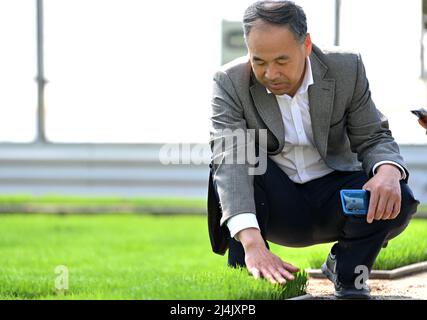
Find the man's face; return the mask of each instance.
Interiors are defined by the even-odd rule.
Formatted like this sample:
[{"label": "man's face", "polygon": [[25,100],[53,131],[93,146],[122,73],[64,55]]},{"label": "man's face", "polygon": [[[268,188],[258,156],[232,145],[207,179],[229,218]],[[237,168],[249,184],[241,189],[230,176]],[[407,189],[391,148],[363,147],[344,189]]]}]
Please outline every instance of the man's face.
[{"label": "man's face", "polygon": [[306,59],[311,54],[312,44],[309,34],[303,43],[297,41],[292,33],[287,26],[279,26],[258,22],[258,25],[253,26],[247,38],[247,44],[252,68],[258,81],[276,95],[281,95],[285,94],[293,96],[301,85],[304,76]]}]

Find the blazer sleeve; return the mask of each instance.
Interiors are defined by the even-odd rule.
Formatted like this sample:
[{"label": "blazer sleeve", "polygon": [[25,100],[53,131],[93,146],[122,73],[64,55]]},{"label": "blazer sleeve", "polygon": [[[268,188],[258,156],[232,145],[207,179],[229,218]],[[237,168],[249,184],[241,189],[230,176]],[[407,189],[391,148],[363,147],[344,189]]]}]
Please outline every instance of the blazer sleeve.
[{"label": "blazer sleeve", "polygon": [[347,123],[347,131],[350,142],[352,152],[357,153],[358,159],[362,164],[364,170],[369,178],[372,176],[372,170],[375,164],[382,161],[392,161],[397,163],[405,169],[406,173],[406,182],[408,181],[409,173],[406,165],[400,153],[398,145],[392,136],[389,126],[388,120],[376,107],[371,97],[368,80],[366,76],[365,68],[359,53],[357,56],[357,70],[354,91],[348,112]]},{"label": "blazer sleeve", "polygon": [[255,208],[253,181],[253,176],[248,173],[249,166],[247,161],[237,161],[238,156],[246,155],[246,149],[248,141],[246,137],[247,126],[242,105],[237,95],[232,82],[227,74],[222,71],[218,71],[214,77],[213,87],[212,108],[210,139],[210,145],[212,152],[212,157],[211,161],[214,183],[216,187],[221,205],[222,211],[222,217],[220,221],[221,227],[227,219],[240,213],[256,213]]}]

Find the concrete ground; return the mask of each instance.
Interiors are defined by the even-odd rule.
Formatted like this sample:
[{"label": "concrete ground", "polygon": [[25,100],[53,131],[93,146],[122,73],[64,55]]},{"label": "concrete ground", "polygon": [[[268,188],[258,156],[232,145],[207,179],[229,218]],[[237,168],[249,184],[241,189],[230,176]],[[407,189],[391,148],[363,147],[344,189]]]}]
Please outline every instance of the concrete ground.
[{"label": "concrete ground", "polygon": [[[414,299],[419,300],[427,300],[427,272],[423,272],[414,275],[392,280],[382,280],[378,279],[368,280],[368,284],[370,287],[373,299],[380,300],[410,300]],[[327,279],[320,279],[310,278],[308,282],[307,293],[312,296],[308,299],[325,300],[335,299],[334,294],[334,285]]]}]

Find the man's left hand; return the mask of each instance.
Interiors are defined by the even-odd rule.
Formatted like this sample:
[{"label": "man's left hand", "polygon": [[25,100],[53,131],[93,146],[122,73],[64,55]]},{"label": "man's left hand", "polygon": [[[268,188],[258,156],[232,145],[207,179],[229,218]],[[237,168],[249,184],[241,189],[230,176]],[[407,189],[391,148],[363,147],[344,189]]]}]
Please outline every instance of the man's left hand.
[{"label": "man's left hand", "polygon": [[377,168],[377,173],[361,188],[370,191],[370,200],[367,218],[367,222],[371,224],[373,220],[380,220],[395,219],[400,212],[401,202],[401,195],[400,180],[402,175],[400,171],[396,166],[389,164],[383,164]]}]

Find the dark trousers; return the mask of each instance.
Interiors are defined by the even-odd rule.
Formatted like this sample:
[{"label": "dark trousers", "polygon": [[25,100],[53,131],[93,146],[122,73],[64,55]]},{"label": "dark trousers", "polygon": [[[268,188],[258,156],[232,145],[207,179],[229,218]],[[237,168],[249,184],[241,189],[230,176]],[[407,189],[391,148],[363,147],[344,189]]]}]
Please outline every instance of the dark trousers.
[{"label": "dark trousers", "polygon": [[[335,242],[334,249],[337,259],[337,269],[339,280],[346,285],[354,282],[356,265],[364,265],[371,271],[372,266],[382,247],[386,246],[388,241],[402,232],[407,226],[419,203],[414,197],[410,189],[405,182],[401,181],[401,189],[402,197],[400,213],[396,219],[390,220],[374,220],[370,225],[366,221],[366,216],[345,216],[342,209],[339,191],[343,189],[360,189],[369,179],[363,171],[351,172],[335,171],[321,178],[302,184],[295,183],[268,157],[267,171],[262,175],[254,176],[254,195],[256,206],[256,216],[264,239],[280,245],[294,247],[304,247],[322,243]],[[245,253],[241,243],[232,238],[229,245],[228,265],[233,266],[245,266]]]}]

